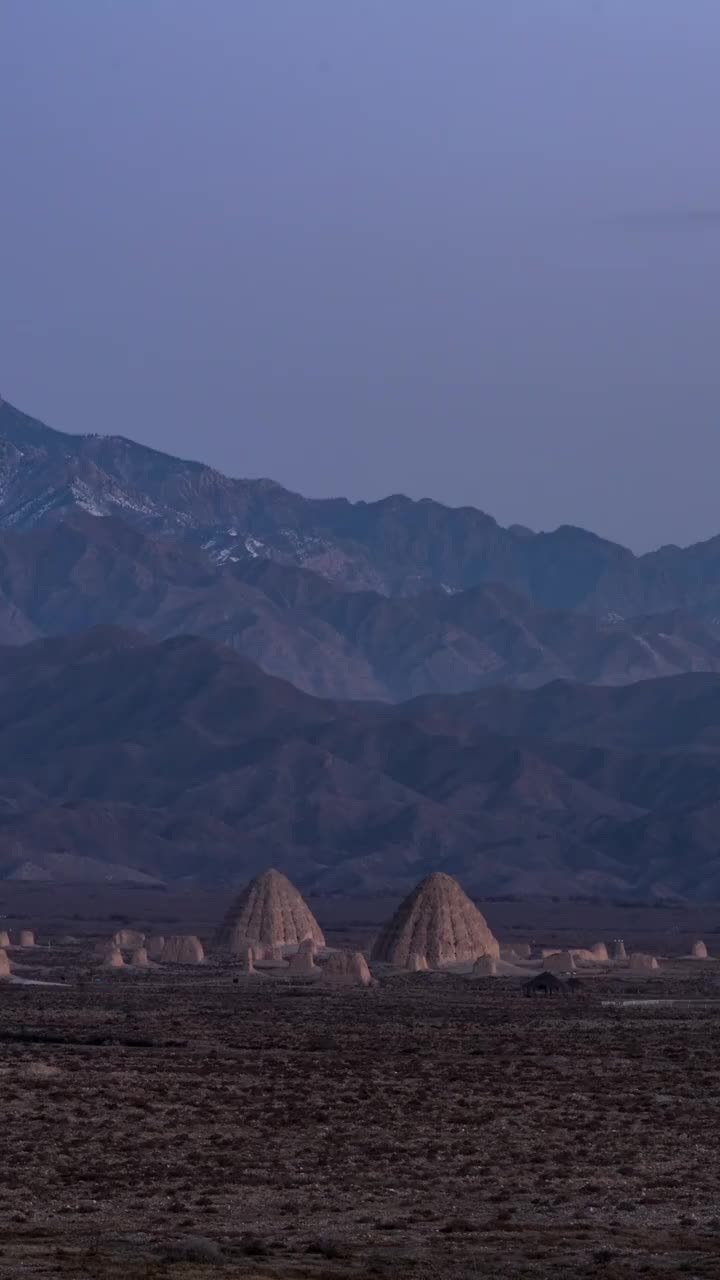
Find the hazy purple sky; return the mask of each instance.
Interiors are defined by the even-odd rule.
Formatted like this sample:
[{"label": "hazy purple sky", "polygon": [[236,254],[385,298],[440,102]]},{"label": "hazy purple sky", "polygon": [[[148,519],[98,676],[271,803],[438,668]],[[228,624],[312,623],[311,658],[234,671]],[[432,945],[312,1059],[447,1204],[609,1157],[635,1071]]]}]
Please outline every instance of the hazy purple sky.
[{"label": "hazy purple sky", "polygon": [[269,475],[308,494],[373,498],[394,491],[480,506],[505,523],[582,524],[637,547],[706,537],[720,530],[720,0],[0,0],[0,394],[61,429],[122,433],[242,475]]}]

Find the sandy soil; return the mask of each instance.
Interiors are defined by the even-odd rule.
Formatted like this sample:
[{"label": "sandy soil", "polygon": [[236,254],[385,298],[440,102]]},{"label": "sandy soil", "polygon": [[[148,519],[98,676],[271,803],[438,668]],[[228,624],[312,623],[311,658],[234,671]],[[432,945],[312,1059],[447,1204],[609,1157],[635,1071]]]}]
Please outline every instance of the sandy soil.
[{"label": "sandy soil", "polygon": [[[2,985],[0,989],[0,1079],[6,1176],[0,1189],[0,1280],[11,1277],[121,1277],[125,1280],[213,1276],[331,1280],[347,1277],[582,1280],[586,1277],[717,1277],[720,1246],[720,1002],[720,972],[718,963],[676,962],[656,977],[610,976],[587,981],[589,995],[555,1000],[523,998],[516,978],[472,981],[461,975],[391,975],[369,990],[326,991],[311,983],[237,978],[233,969],[91,971],[86,947],[67,946],[23,957],[29,974],[58,979],[58,987]],[[677,995],[682,1004],[644,1004]],[[622,1008],[604,1000],[642,1000]]]}]

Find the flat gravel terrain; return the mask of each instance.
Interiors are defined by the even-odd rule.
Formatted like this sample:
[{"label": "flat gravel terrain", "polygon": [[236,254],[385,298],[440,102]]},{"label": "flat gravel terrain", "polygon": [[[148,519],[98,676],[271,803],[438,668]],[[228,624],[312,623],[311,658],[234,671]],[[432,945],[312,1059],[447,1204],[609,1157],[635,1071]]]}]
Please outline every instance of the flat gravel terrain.
[{"label": "flat gravel terrain", "polygon": [[[0,984],[0,1087],[4,1175],[0,1189],[0,1277],[121,1277],[125,1280],[214,1276],[329,1280],[336,1277],[548,1278],[717,1277],[720,1248],[720,1006],[716,964],[678,966],[656,978],[595,978],[574,998],[524,999],[516,982],[433,974],[388,976],[368,990],[331,990],[323,984],[241,977],[220,968],[88,975],[80,947],[35,956],[36,973],[56,986]],[[675,1004],[644,1004],[647,996],[683,997]],[[605,1005],[603,1000],[626,998],[644,1003]]]}]

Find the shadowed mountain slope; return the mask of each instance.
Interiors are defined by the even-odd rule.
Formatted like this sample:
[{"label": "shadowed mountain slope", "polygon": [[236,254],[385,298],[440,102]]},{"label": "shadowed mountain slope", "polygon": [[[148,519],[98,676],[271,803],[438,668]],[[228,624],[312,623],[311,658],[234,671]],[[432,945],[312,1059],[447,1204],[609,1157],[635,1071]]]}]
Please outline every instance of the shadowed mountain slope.
[{"label": "shadowed mountain slope", "polygon": [[142,879],[237,884],[276,864],[304,890],[407,891],[421,876],[436,870],[459,876],[471,892],[717,895],[720,891],[715,820],[720,794],[720,757],[715,707],[720,706],[720,677],[700,675],[653,681],[618,690],[557,683],[535,691],[489,690],[471,697],[432,697],[396,706],[318,700],[263,672],[228,648],[191,636],[152,643],[139,633],[103,627],[0,651],[0,876],[63,879]]},{"label": "shadowed mountain slope", "polygon": [[370,591],[345,591],[314,573],[262,559],[213,564],[200,547],[148,534],[115,518],[97,518],[81,511],[59,525],[25,532],[0,529],[0,643],[24,643],[35,638],[107,623],[144,631],[155,640],[189,632],[224,644],[314,695],[399,701],[424,693],[473,690],[500,683],[530,688],[558,678],[613,685],[691,670],[720,670],[720,629],[684,614],[610,623],[568,611],[540,611],[508,588],[488,583],[450,596],[441,590],[394,600]]}]

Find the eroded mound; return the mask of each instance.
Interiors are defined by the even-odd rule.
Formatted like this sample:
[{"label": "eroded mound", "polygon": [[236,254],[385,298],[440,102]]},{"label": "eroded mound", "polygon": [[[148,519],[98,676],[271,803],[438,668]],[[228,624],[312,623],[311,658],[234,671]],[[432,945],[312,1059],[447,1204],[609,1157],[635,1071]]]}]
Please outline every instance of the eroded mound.
[{"label": "eroded mound", "polygon": [[0,948],[0,978],[11,977],[11,971],[10,962],[6,952],[4,949]]},{"label": "eroded mound", "polygon": [[145,934],[128,928],[124,928],[116,932],[113,936],[112,941],[114,945],[122,949],[136,950],[145,944]]},{"label": "eroded mound", "polygon": [[[425,878],[402,903],[375,943],[371,959],[404,968],[411,967],[411,957],[420,957],[432,968],[474,960],[486,954],[499,959],[499,945],[481,913],[454,879],[446,874],[437,872]],[[413,958],[413,968],[418,964]]]},{"label": "eroded mound", "polygon": [[289,965],[289,971],[294,974],[317,974],[318,972],[314,959],[314,952],[310,949],[301,948],[290,958]]},{"label": "eroded mound", "polygon": [[348,951],[340,950],[332,953],[323,967],[323,975],[335,981],[347,984],[357,984],[368,986],[371,981],[371,974],[365,956],[359,951]]},{"label": "eroded mound", "polygon": [[201,964],[204,960],[204,952],[202,944],[195,935],[177,935],[168,937],[165,941],[161,955],[162,963],[191,964]]},{"label": "eroded mound", "polygon": [[270,947],[295,946],[308,939],[320,947],[325,945],[324,935],[297,888],[280,872],[271,868],[249,883],[231,905],[216,936],[216,946],[234,954],[243,954],[249,945],[260,944]]},{"label": "eroded mound", "polygon": [[104,966],[108,968],[120,968],[124,967],[124,959],[120,949],[110,944],[106,949],[103,962]]}]

